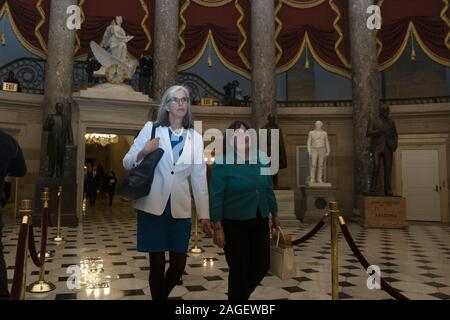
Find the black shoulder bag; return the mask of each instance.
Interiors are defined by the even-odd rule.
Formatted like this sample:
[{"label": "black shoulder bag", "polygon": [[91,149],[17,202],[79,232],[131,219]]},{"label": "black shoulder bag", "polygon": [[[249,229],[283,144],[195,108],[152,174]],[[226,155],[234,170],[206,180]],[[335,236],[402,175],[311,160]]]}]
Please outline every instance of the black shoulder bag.
[{"label": "black shoulder bag", "polygon": [[[129,201],[138,199],[147,196],[150,192],[154,176],[155,169],[164,154],[163,148],[159,148],[146,156],[138,166],[132,169],[119,185],[117,189],[117,195],[122,198]],[[151,140],[155,139],[156,127],[153,126],[151,136]]]}]

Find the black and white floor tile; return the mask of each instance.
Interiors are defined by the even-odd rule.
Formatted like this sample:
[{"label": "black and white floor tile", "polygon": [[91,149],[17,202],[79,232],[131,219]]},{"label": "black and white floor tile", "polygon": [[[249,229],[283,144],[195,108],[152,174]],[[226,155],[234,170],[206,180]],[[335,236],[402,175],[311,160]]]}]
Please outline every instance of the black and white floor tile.
[{"label": "black and white floor tile", "polygon": [[[62,228],[66,241],[57,245],[49,240],[48,249],[55,255],[46,262],[46,278],[56,285],[56,290],[46,294],[26,294],[26,299],[48,300],[73,299],[97,300],[102,299],[151,299],[148,283],[149,263],[147,255],[136,251],[136,229],[134,212],[129,205],[117,202],[112,209],[99,203],[97,208],[88,209],[82,223],[76,228]],[[450,226],[440,224],[410,224],[406,230],[365,229],[355,224],[350,224],[349,228],[356,242],[369,262],[380,267],[383,278],[410,299],[425,299],[450,300]],[[327,225],[311,240],[294,248],[299,272],[295,278],[284,280],[269,274],[253,294],[250,299],[331,300],[330,231]],[[174,289],[170,298],[187,300],[200,299],[226,300],[228,270],[223,251],[214,246],[211,239],[200,236],[199,245],[206,251],[199,255],[190,254],[181,284]],[[343,237],[340,236],[339,251],[340,299],[392,299],[388,294],[380,290],[369,290],[367,286],[368,276],[351,252]],[[109,283],[109,289],[70,289],[67,285],[68,276],[67,268],[73,265],[79,265],[81,259],[88,257],[102,257],[104,265],[104,275]],[[10,285],[14,274],[15,251],[18,235],[18,223],[8,211],[5,216],[6,223],[3,241]],[[299,223],[298,227],[285,228],[296,239],[308,232],[313,226]],[[38,280],[38,269],[28,259],[27,284]],[[204,263],[204,258],[213,258],[213,263]],[[40,232],[38,227],[35,233],[37,243]],[[55,229],[50,229],[50,239],[55,233]]]}]

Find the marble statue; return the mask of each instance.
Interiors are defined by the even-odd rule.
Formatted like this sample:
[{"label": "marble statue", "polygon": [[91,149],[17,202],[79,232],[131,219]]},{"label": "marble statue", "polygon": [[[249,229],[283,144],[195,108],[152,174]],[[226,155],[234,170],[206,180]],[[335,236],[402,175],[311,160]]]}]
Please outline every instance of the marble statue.
[{"label": "marble statue", "polygon": [[132,40],[134,36],[127,35],[125,31],[122,27],[123,19],[121,16],[115,18],[116,24],[108,27],[104,33],[103,42],[103,48],[93,41],[91,41],[90,46],[93,53],[98,62],[102,65],[102,68],[95,73],[101,75],[105,74],[107,69],[112,65],[118,65],[123,67],[126,72],[127,78],[131,78],[135,73],[138,61],[130,56],[127,49],[127,43]]},{"label": "marble statue", "polygon": [[309,132],[307,143],[307,149],[309,154],[310,162],[310,174],[308,184],[311,186],[331,186],[331,184],[324,181],[324,174],[326,166],[326,160],[330,153],[330,147],[327,133],[322,128],[324,124],[320,121],[315,122],[315,129]]},{"label": "marble statue", "polygon": [[[370,183],[370,194],[377,195],[392,196],[392,175],[393,155],[398,146],[398,136],[395,123],[389,116],[390,110],[388,105],[381,104],[379,110],[379,116],[369,120],[367,131],[367,137],[371,138],[370,152],[371,164],[372,169]],[[379,182],[378,179],[380,169],[382,160],[383,162],[384,174],[384,194],[378,194],[377,191]]]}]

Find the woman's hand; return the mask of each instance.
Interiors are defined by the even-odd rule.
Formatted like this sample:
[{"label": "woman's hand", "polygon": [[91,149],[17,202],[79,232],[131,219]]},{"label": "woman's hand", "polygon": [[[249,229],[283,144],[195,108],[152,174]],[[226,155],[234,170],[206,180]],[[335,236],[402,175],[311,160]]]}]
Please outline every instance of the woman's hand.
[{"label": "woman's hand", "polygon": [[158,149],[159,145],[160,138],[158,137],[152,140],[147,141],[146,145],[144,147],[143,152],[147,155],[151,153],[157,149]]},{"label": "woman's hand", "polygon": [[225,244],[225,238],[223,229],[219,228],[221,229],[215,229],[214,232],[214,242],[219,248],[223,249]]},{"label": "woman's hand", "polygon": [[279,229],[281,226],[281,222],[279,217],[278,214],[272,214],[272,228]]},{"label": "woman's hand", "polygon": [[205,232],[208,236],[210,239],[213,235],[213,232],[210,221],[209,219],[204,219],[200,220],[200,221],[202,225],[202,229],[204,233]]},{"label": "woman's hand", "polygon": [[154,151],[159,148],[159,144],[160,138],[158,137],[152,140],[148,140],[144,147],[138,155],[137,160],[138,161],[142,160],[146,156]]}]

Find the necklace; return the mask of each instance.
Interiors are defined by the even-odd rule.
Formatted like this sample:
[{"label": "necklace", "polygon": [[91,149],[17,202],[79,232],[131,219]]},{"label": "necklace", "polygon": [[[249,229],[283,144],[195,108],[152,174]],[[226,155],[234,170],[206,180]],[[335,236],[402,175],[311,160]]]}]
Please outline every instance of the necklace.
[{"label": "necklace", "polygon": [[181,136],[183,134],[184,128],[180,128],[176,130],[175,130],[170,127],[171,132],[176,136]]}]

